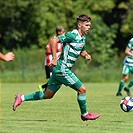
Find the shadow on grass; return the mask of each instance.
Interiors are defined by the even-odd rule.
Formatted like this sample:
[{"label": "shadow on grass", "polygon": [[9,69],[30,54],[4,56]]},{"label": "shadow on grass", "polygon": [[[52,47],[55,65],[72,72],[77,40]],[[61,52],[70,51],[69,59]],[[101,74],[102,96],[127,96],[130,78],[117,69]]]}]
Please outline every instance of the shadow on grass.
[{"label": "shadow on grass", "polygon": [[116,122],[121,123],[125,123],[125,121],[122,121],[119,120],[115,121],[109,121],[112,122]]},{"label": "shadow on grass", "polygon": [[[12,119],[9,120],[5,119],[0,119],[0,121],[20,121],[18,122],[23,121],[34,121],[41,122],[45,122],[49,120],[25,120],[27,119],[24,120],[20,119],[22,120],[14,119],[10,120]],[[52,120],[55,121],[57,120]]]}]

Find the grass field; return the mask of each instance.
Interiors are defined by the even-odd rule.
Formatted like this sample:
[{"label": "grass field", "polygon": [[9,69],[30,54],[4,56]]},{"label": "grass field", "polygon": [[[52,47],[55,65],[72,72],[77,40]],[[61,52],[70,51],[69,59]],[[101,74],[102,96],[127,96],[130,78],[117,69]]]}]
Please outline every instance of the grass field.
[{"label": "grass field", "polygon": [[[58,92],[53,99],[49,100],[45,100],[32,102],[28,102],[22,103],[22,105],[18,107],[16,111],[12,111],[12,105],[14,100],[14,96],[17,92],[24,94],[33,92],[37,90],[38,83],[1,83],[1,89],[0,96],[1,94],[0,105],[0,133],[133,133],[133,112],[129,113],[124,112],[120,109],[119,104],[122,97],[117,97],[115,96],[118,85],[118,83],[93,83],[85,84],[87,88],[87,106],[89,111],[93,111],[94,113],[98,113],[101,115],[100,118],[94,121],[87,121],[83,122],[80,118],[80,114],[78,106],[76,99],[76,92],[64,86]],[[123,97],[127,95],[123,91]],[[133,90],[131,90],[132,94],[133,96]]]}]

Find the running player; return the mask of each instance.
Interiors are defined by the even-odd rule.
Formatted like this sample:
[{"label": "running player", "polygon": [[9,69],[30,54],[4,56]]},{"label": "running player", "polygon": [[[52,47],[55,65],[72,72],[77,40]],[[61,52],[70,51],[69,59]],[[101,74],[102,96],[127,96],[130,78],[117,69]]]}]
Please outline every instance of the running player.
[{"label": "running player", "polygon": [[[130,40],[127,46],[125,51],[126,57],[124,58],[123,65],[123,70],[122,71],[123,77],[120,81],[117,93],[116,92],[116,96],[122,96],[122,92],[121,94],[122,88],[123,88],[125,83],[128,79],[129,78],[129,74],[132,73],[133,75],[133,38],[131,39]],[[133,84],[133,78],[130,82],[124,89],[127,93],[128,96],[131,96],[130,89],[129,91],[130,88]]]},{"label": "running player", "polygon": [[[77,29],[75,29],[72,31],[66,33],[55,38],[54,37],[54,41],[51,42],[51,48],[53,60],[50,66],[51,67],[53,68],[52,75],[49,80],[47,89],[43,92],[44,91],[40,91],[29,94],[23,94],[25,95],[20,94],[16,94],[16,97],[13,106],[13,110],[15,111],[18,105],[19,106],[22,102],[26,101],[37,100],[47,99],[51,99],[60,88],[62,84],[63,84],[70,87],[77,92],[77,99],[79,106],[81,114],[81,118],[83,121],[88,120],[93,120],[97,119],[100,115],[99,114],[95,114],[87,111],[86,102],[86,89],[82,82],[79,80],[71,70],[72,67],[75,62],[79,56],[80,55],[87,60],[91,60],[91,56],[88,54],[86,50],[85,37],[84,35],[87,34],[90,29],[91,23],[91,19],[89,16],[82,14],[77,19]],[[62,51],[61,56],[57,62],[56,51],[56,44],[59,42],[63,43],[63,47]]]}]

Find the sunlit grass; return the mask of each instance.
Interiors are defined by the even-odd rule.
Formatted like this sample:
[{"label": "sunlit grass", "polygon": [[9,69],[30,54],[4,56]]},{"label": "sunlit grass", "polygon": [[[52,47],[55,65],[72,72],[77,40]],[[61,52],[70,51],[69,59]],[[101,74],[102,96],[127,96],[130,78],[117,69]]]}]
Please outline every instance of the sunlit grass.
[{"label": "sunlit grass", "polygon": [[[85,84],[87,88],[87,106],[88,110],[101,115],[100,118],[94,121],[87,121],[83,122],[80,118],[80,113],[76,98],[76,92],[68,87],[63,86],[55,96],[53,99],[49,100],[35,101],[26,102],[22,103],[22,105],[18,107],[16,111],[12,111],[12,105],[14,100],[14,96],[17,92],[24,94],[33,92],[38,90],[38,84],[28,83],[19,83],[13,84],[3,83],[1,87],[1,107],[1,118],[0,116],[1,122],[1,126],[0,133],[58,133],[133,133],[133,112],[129,113],[125,113],[120,109],[119,104],[122,97],[116,97],[115,95],[117,90],[118,84],[116,83],[93,83]],[[123,97],[127,95],[123,91]],[[133,95],[133,90],[132,93]]]}]

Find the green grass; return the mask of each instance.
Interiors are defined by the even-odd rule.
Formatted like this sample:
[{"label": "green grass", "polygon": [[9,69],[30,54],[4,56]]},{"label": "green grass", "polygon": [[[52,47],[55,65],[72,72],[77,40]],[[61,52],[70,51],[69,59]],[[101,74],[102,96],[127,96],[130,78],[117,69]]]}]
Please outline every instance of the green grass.
[{"label": "green grass", "polygon": [[[55,96],[53,99],[49,100],[42,101],[28,102],[22,103],[22,105],[18,107],[16,111],[12,111],[12,105],[14,101],[14,96],[17,92],[24,94],[33,92],[39,90],[37,89],[38,83],[2,83],[1,87],[0,112],[0,133],[133,133],[133,112],[129,113],[125,113],[120,109],[119,104],[122,97],[117,97],[115,96],[118,85],[118,83],[93,83],[85,84],[87,88],[87,106],[89,111],[93,111],[94,113],[98,113],[101,115],[100,118],[94,121],[87,121],[83,122],[80,118],[80,114],[78,106],[76,99],[76,92],[68,87],[63,86]],[[123,97],[127,95],[123,91]],[[132,93],[133,95],[133,90]]]}]

